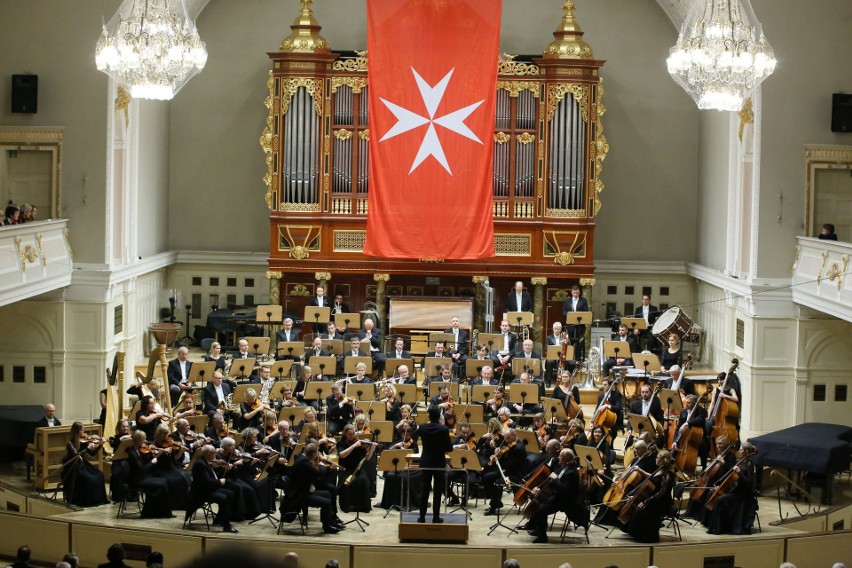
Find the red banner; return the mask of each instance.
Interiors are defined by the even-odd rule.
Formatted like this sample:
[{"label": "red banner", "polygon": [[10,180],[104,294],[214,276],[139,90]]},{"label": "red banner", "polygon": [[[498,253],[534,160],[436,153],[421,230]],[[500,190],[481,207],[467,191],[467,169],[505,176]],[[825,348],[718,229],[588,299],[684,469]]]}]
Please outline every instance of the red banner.
[{"label": "red banner", "polygon": [[502,0],[368,0],[368,49],[370,168],[369,208],[365,254],[387,258],[476,259],[494,257],[492,203],[493,139],[501,10]]}]

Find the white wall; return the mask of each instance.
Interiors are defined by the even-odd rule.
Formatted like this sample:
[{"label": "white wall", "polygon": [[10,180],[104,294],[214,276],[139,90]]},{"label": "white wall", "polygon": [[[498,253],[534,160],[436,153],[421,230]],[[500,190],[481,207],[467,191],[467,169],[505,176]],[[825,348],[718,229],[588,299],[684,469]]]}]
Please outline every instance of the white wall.
[{"label": "white wall", "polygon": [[[168,250],[169,222],[169,154],[170,147],[169,134],[170,103],[159,101],[140,101],[139,123],[134,125],[140,129],[138,140],[140,151],[139,155],[137,192],[138,198],[137,230],[138,234],[138,255],[145,258]],[[186,211],[184,218],[194,215],[194,211]]]}]

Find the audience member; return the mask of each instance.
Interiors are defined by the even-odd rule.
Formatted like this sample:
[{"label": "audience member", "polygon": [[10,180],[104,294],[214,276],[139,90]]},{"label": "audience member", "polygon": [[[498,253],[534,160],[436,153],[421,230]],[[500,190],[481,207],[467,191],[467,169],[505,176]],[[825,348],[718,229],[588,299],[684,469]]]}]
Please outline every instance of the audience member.
[{"label": "audience member", "polygon": [[130,568],[124,561],[126,554],[124,547],[119,543],[114,543],[108,548],[106,556],[108,561],[107,563],[99,564],[97,568]]},{"label": "audience member", "polygon": [[79,561],[78,554],[70,552],[63,557],[62,561],[68,564],[72,568],[77,568]]},{"label": "audience member", "polygon": [[818,239],[823,240],[830,240],[837,241],[838,239],[835,233],[835,227],[832,223],[827,223],[822,226],[822,230],[818,236]]},{"label": "audience member", "polygon": [[163,568],[164,560],[163,553],[158,551],[152,551],[148,556],[146,560],[146,568]]},{"label": "audience member", "polygon": [[31,550],[28,546],[24,545],[18,548],[16,555],[16,559],[14,563],[10,565],[10,568],[34,568],[30,562],[31,554]]}]

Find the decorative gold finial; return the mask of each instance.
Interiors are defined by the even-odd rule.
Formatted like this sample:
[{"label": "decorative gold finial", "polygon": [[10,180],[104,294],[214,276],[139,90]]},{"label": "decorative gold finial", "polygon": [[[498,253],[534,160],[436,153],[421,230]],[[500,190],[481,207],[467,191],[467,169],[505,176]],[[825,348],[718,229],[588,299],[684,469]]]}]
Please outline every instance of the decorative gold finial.
[{"label": "decorative gold finial", "polygon": [[292,32],[288,37],[284,39],[280,46],[281,52],[298,52],[303,53],[326,52],[330,52],[330,47],[328,43],[320,34],[321,27],[314,17],[311,8],[313,0],[300,0],[301,6],[300,13],[294,21],[290,28]]},{"label": "decorative gold finial", "polygon": [[548,45],[543,54],[545,59],[591,59],[593,56],[591,47],[582,39],[583,33],[574,16],[575,4],[573,0],[566,0],[562,6],[563,16],[560,25],[553,33],[555,40]]}]

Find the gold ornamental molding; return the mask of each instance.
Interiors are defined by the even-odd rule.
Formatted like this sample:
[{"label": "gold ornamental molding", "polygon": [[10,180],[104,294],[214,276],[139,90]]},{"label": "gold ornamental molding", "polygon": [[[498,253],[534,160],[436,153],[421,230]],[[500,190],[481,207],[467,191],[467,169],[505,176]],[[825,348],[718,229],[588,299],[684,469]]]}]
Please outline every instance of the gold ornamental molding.
[{"label": "gold ornamental molding", "polygon": [[495,133],[494,138],[495,143],[500,144],[504,144],[510,141],[510,135],[507,134],[503,132],[499,132]]},{"label": "gold ornamental molding", "polygon": [[290,212],[317,212],[321,211],[320,204],[318,203],[285,203],[280,204],[279,211]]},{"label": "gold ornamental molding", "polygon": [[842,275],[842,273],[839,264],[836,262],[832,262],[826,274],[826,278],[831,282],[833,282]]},{"label": "gold ornamental molding", "polygon": [[313,98],[315,111],[318,116],[322,116],[323,94],[323,84],[322,80],[308,77],[296,77],[283,80],[281,87],[282,91],[281,96],[281,114],[284,115],[288,112],[291,99],[295,95],[299,88],[305,88],[306,92]]},{"label": "gold ornamental molding", "polygon": [[511,98],[517,98],[522,91],[530,91],[535,98],[538,98],[541,87],[541,83],[537,81],[497,81],[497,90],[506,90]]},{"label": "gold ornamental molding", "polygon": [[545,210],[545,217],[568,218],[581,218],[586,216],[586,211],[583,209],[553,209],[549,208]]},{"label": "gold ornamental molding", "polygon": [[601,119],[607,110],[602,100],[604,91],[603,84],[603,79],[600,79],[596,92],[596,100],[595,104],[597,108],[596,125],[596,138],[593,149],[594,153],[594,188],[592,217],[596,217],[601,209],[601,202],[599,196],[604,188],[604,184],[600,179],[603,161],[607,156],[609,152],[609,147],[606,138],[603,133],[603,125]]},{"label": "gold ornamental molding", "polygon": [[369,141],[369,129],[366,129],[358,131],[358,135],[360,139]]},{"label": "gold ornamental molding", "polygon": [[296,297],[307,297],[312,294],[311,290],[305,285],[301,283],[297,283],[293,284],[287,284],[287,296]]},{"label": "gold ornamental molding", "polygon": [[584,33],[580,27],[574,15],[575,4],[573,0],[567,0],[562,4],[563,15],[559,25],[553,33],[554,39],[544,50],[543,57],[547,59],[591,59],[593,55],[591,46],[582,39]]},{"label": "gold ornamental molding", "polygon": [[122,111],[125,119],[125,128],[129,128],[129,106],[132,101],[132,97],[128,91],[124,86],[120,85],[117,88],[117,92],[114,104],[115,111]]},{"label": "gold ornamental molding", "polygon": [[754,124],[754,114],[752,108],[752,98],[746,98],[741,109],[738,113],[739,120],[738,137],[739,141],[742,142],[743,132],[746,124]]},{"label": "gold ornamental molding", "polygon": [[321,27],[313,15],[312,10],[313,0],[300,0],[301,6],[300,12],[290,27],[292,33],[281,42],[279,49],[283,52],[316,53],[318,52],[330,52],[330,45],[320,34]]},{"label": "gold ornamental molding", "polygon": [[801,250],[800,246],[797,246],[795,252],[794,260],[792,266],[791,271],[791,275],[795,275],[796,270],[799,262],[801,251]]},{"label": "gold ornamental molding", "polygon": [[550,85],[548,89],[548,104],[547,121],[550,122],[554,116],[558,105],[564,98],[566,94],[571,93],[573,98],[580,107],[582,117],[584,122],[588,123],[589,119],[589,86],[577,84],[558,84],[556,85]]},{"label": "gold ornamental molding", "polygon": [[545,277],[534,277],[529,281],[534,285],[547,285],[548,281],[549,280]]},{"label": "gold ornamental molding", "polygon": [[342,86],[347,86],[351,88],[353,94],[359,94],[363,88],[368,85],[367,78],[365,77],[333,77],[331,80],[331,93],[336,93],[337,89]]},{"label": "gold ornamental molding", "polygon": [[319,252],[321,243],[321,227],[310,225],[278,225],[278,251],[288,251],[290,257],[300,261],[310,257],[310,252]]},{"label": "gold ornamental molding", "polygon": [[594,278],[580,278],[579,281],[580,286],[584,287],[589,286],[595,286],[596,284],[596,279]]},{"label": "gold ornamental molding", "polygon": [[531,255],[531,235],[524,233],[494,233],[495,256],[510,256],[527,257]]},{"label": "gold ornamental molding", "polygon": [[273,189],[273,181],[278,179],[274,169],[275,153],[273,152],[274,124],[274,118],[277,113],[276,110],[280,105],[280,100],[276,99],[274,95],[274,78],[273,73],[270,69],[268,76],[267,87],[269,92],[264,101],[264,105],[268,110],[266,125],[259,140],[259,142],[263,150],[267,167],[267,173],[262,177],[267,189],[264,198],[268,208],[270,211],[274,210],[274,198],[277,193],[276,189]]},{"label": "gold ornamental molding", "polygon": [[374,273],[373,278],[375,282],[387,282],[391,279],[389,274],[375,274]]},{"label": "gold ornamental molding", "polygon": [[827,251],[822,251],[821,254],[823,260],[817,277],[817,284],[820,285],[822,280],[827,260],[828,256]]},{"label": "gold ornamental molding", "polygon": [[17,130],[4,128],[0,130],[0,143],[9,143],[29,145],[50,144],[57,144],[62,143],[63,131],[59,129],[54,129],[35,127],[34,128]]},{"label": "gold ornamental molding", "polygon": [[551,231],[543,231],[543,257],[553,257],[553,263],[562,266],[566,266],[574,263],[577,258],[586,258],[586,242],[588,234],[586,230],[570,231]]},{"label": "gold ornamental molding", "polygon": [[471,281],[475,284],[481,284],[488,280],[489,276],[473,276]]},{"label": "gold ornamental molding", "polygon": [[334,62],[331,68],[336,71],[359,72],[367,72],[367,50],[362,51],[355,51],[357,57],[353,58],[339,59]]},{"label": "gold ornamental molding", "polygon": [[531,134],[527,132],[525,132],[517,136],[518,142],[522,144],[529,144],[535,142],[535,135]]},{"label": "gold ornamental molding", "polygon": [[445,259],[441,258],[435,258],[428,257],[424,258],[420,258],[419,261],[425,263],[443,263]]},{"label": "gold ornamental molding", "polygon": [[536,76],[540,74],[540,68],[534,64],[515,61],[516,55],[504,53],[498,57],[498,75],[505,75],[524,76],[529,75]]},{"label": "gold ornamental molding", "polygon": [[332,276],[330,272],[316,272],[314,276],[316,280],[321,281],[326,281],[331,280]]},{"label": "gold ornamental molding", "polygon": [[334,130],[334,137],[340,140],[348,140],[352,138],[353,134],[351,130],[342,129]]},{"label": "gold ornamental molding", "polygon": [[366,230],[333,230],[333,252],[356,253],[362,252],[366,241]]},{"label": "gold ornamental molding", "polygon": [[281,271],[266,271],[265,276],[267,279],[272,280],[280,280],[283,276]]},{"label": "gold ornamental molding", "polygon": [[842,268],[839,274],[837,286],[838,291],[841,291],[843,281],[844,277],[847,273],[849,259],[847,255],[843,255],[841,258],[842,264]]},{"label": "gold ornamental molding", "polygon": [[42,260],[43,267],[46,267],[47,260],[44,252],[42,243],[43,235],[40,233],[36,233],[36,241],[39,254]]}]

